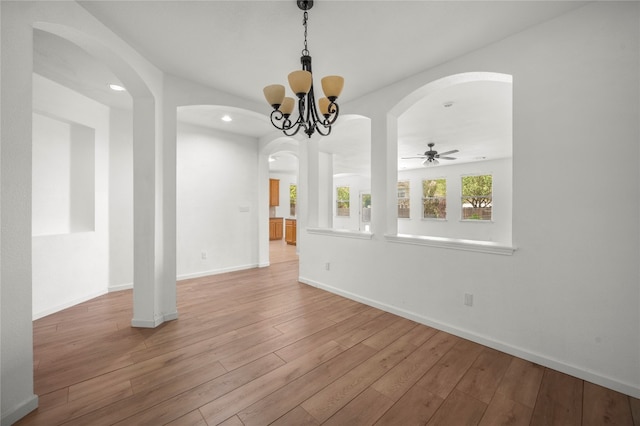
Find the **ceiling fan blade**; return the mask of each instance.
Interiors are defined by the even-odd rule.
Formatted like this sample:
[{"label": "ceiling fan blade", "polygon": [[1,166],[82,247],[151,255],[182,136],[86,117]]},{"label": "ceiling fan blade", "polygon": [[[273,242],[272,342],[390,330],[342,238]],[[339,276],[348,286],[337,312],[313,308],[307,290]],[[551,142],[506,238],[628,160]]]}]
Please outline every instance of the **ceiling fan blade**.
[{"label": "ceiling fan blade", "polygon": [[444,156],[455,153],[460,152],[456,149],[454,150],[452,150],[440,153],[438,155],[439,158],[443,158],[443,156]]},{"label": "ceiling fan blade", "polygon": [[423,159],[428,157],[426,156],[417,156],[413,157],[401,157],[401,159]]},{"label": "ceiling fan blade", "polygon": [[439,159],[452,160],[456,160],[456,158],[454,157],[448,157],[438,156]]}]

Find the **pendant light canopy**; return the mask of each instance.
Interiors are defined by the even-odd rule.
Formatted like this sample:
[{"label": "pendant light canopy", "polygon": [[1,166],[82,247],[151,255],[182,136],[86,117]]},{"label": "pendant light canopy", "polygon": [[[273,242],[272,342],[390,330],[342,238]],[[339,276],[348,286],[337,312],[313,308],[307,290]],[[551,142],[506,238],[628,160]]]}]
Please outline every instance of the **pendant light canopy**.
[{"label": "pendant light canopy", "polygon": [[325,97],[319,99],[318,106],[316,106],[311,65],[311,58],[307,45],[307,33],[308,11],[313,5],[313,0],[297,0],[298,7],[304,11],[303,25],[304,29],[304,46],[301,59],[302,69],[291,72],[288,76],[289,86],[297,98],[298,116],[294,122],[291,117],[296,105],[296,99],[289,97],[285,97],[285,86],[277,84],[266,86],[263,90],[267,102],[272,106],[271,121],[276,128],[283,131],[286,136],[293,136],[302,129],[310,138],[316,130],[321,135],[326,136],[330,134],[332,126],[335,122],[339,114],[339,108],[336,102],[343,88],[344,80],[342,76],[328,76],[320,80]]}]

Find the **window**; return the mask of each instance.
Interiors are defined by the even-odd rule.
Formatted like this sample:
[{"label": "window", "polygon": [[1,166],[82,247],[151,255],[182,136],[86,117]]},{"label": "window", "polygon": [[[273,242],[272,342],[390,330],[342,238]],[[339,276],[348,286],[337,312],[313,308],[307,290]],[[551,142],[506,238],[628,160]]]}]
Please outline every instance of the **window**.
[{"label": "window", "polygon": [[290,216],[296,216],[297,191],[297,186],[294,184],[290,184],[289,188],[290,202]]},{"label": "window", "polygon": [[462,195],[461,199],[462,207],[462,220],[492,220],[492,175],[479,175],[477,176],[466,176],[462,177]]},{"label": "window", "polygon": [[350,192],[348,186],[341,186],[337,187],[336,200],[336,216],[350,217]]},{"label": "window", "polygon": [[371,193],[361,193],[361,221],[364,223],[370,223],[371,219]]},{"label": "window", "polygon": [[397,218],[410,218],[410,181],[399,181],[397,184],[398,207]]},{"label": "window", "polygon": [[428,219],[446,219],[446,179],[436,179],[432,180],[423,180],[423,218]]}]

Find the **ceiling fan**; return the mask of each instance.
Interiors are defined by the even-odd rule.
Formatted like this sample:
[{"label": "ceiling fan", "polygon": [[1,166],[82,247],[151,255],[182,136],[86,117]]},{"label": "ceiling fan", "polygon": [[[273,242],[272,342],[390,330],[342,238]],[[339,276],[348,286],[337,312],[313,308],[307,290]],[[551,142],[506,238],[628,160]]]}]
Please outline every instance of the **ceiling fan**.
[{"label": "ceiling fan", "polygon": [[457,159],[454,157],[450,157],[447,155],[453,154],[459,152],[457,149],[439,153],[432,148],[436,145],[432,142],[428,144],[429,150],[424,153],[414,157],[402,157],[402,159],[415,159],[419,158],[424,160],[422,164],[425,166],[430,166],[439,164],[438,159],[453,160]]}]

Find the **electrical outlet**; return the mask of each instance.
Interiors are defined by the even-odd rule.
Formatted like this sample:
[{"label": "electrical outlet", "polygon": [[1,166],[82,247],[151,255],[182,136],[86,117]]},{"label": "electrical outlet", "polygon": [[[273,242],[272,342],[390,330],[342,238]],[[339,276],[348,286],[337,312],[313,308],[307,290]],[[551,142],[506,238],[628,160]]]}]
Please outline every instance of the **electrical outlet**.
[{"label": "electrical outlet", "polygon": [[202,251],[201,254],[201,258],[202,260],[206,260],[207,258],[207,253],[206,251]]},{"label": "electrical outlet", "polygon": [[327,262],[325,264],[325,270],[329,271],[330,269],[330,264],[331,263]]},{"label": "electrical outlet", "polygon": [[473,294],[465,293],[464,298],[464,304],[467,306],[473,306]]}]

